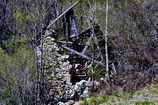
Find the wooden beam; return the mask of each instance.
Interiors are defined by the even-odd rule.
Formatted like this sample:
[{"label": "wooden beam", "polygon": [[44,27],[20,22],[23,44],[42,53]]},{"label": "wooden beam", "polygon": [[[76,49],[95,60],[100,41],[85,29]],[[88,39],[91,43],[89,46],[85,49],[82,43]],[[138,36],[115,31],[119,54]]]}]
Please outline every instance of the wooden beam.
[{"label": "wooden beam", "polygon": [[70,10],[76,6],[79,2],[78,0],[77,2],[76,2],[66,9],[63,13],[58,16],[55,20],[51,21],[47,28],[48,29],[55,23],[62,17]]},{"label": "wooden beam", "polygon": [[[92,39],[92,34],[86,43],[86,46],[84,48],[82,52],[82,54],[86,54],[85,53],[88,47],[88,44],[89,46]],[[103,54],[102,55],[99,45],[98,47],[98,42],[96,36],[93,37],[95,41],[96,46],[97,44],[97,50],[98,48],[100,55],[101,53],[101,57],[102,61],[104,61]]]},{"label": "wooden beam", "polygon": [[104,56],[101,51],[101,49],[99,45],[98,40],[95,34],[94,37],[95,43],[97,46],[97,48],[101,54],[101,58],[104,63],[105,63]]},{"label": "wooden beam", "polygon": [[72,44],[72,42],[61,41],[57,41],[57,43],[66,44]]},{"label": "wooden beam", "polygon": [[[86,33],[91,31],[92,29],[93,28],[89,27],[87,28],[79,33],[80,34],[75,35],[71,35],[70,38],[78,37]],[[98,26],[93,27],[96,28]]]},{"label": "wooden beam", "polygon": [[89,45],[92,38],[92,34],[88,40],[88,42],[87,42],[85,47],[84,48],[82,52],[82,54],[84,54],[88,47],[88,45]]},{"label": "wooden beam", "polygon": [[86,33],[92,29],[90,28],[88,28],[82,31],[81,32],[81,33],[75,35],[71,35],[70,38],[78,37]]},{"label": "wooden beam", "polygon": [[115,66],[113,62],[112,64],[112,68],[115,73],[117,72]]},{"label": "wooden beam", "polygon": [[93,59],[93,58],[87,56],[81,53],[76,51],[76,50],[70,48],[64,45],[62,45],[60,46],[67,50],[82,57],[88,60],[93,61],[96,63],[105,67],[105,65],[103,63]]}]

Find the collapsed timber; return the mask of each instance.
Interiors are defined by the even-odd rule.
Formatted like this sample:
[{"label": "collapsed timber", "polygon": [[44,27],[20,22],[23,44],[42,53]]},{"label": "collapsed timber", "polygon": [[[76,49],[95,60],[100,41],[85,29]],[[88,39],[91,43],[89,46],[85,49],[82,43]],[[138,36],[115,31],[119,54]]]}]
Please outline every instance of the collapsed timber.
[{"label": "collapsed timber", "polygon": [[[70,62],[71,67],[68,72],[70,75],[70,82],[66,81],[51,81],[49,84],[53,85],[49,87],[49,98],[48,103],[54,105],[60,102],[59,104],[62,104],[62,102],[67,103],[67,102],[72,103],[77,100],[77,101],[81,98],[86,98],[90,96],[88,92],[91,88],[94,88],[94,86],[98,86],[96,81],[96,85],[93,84],[95,84],[93,80],[93,73],[92,71],[90,75],[87,69],[89,65],[90,66],[94,67],[95,66],[93,65],[98,66],[105,68],[106,60],[105,51],[105,41],[103,36],[103,32],[100,29],[99,25],[95,24],[82,31],[79,33],[77,29],[76,18],[75,18],[73,9],[76,5],[77,7],[78,2],[76,2],[69,7],[63,12],[54,20],[48,25],[47,30],[52,32],[52,33],[51,37],[55,39],[53,39],[55,44],[56,43],[60,50],[64,50],[58,52],[64,55],[64,51],[65,52],[70,56],[66,59]],[[111,70],[110,72],[115,72],[109,76],[113,76],[110,84],[111,86],[107,86],[108,83],[103,79],[100,83],[103,83],[104,85],[102,85],[104,90],[107,85],[106,89],[110,88],[107,92],[116,90],[121,87],[124,87],[120,89],[127,90],[136,90],[138,85],[142,84],[142,88],[145,84],[150,82],[153,78],[150,77],[155,76],[157,76],[153,73],[148,73],[152,70],[146,70],[149,72],[135,72],[131,71],[126,72],[118,71],[116,64],[113,61],[110,66]],[[62,28],[63,34],[57,33],[58,29],[54,30],[51,31],[51,27],[58,21],[60,20],[61,18],[63,21],[61,26],[63,26]],[[136,82],[133,80],[139,77]],[[104,74],[106,73],[105,69],[104,70]],[[152,72],[156,72],[153,69]],[[129,89],[130,86],[133,89]],[[143,81],[139,82],[141,81],[139,80],[145,80]],[[130,82],[133,81],[135,82]],[[132,87],[135,86],[137,87]],[[62,34],[62,38],[61,37]]]},{"label": "collapsed timber", "polygon": [[[70,62],[71,67],[68,72],[69,72],[70,76],[70,82],[66,80],[67,81],[51,81],[52,86],[50,86],[49,91],[49,97],[47,101],[47,103],[54,105],[58,103],[59,101],[63,101],[66,102],[70,100],[78,100],[83,97],[87,98],[89,95],[88,90],[93,87],[94,87],[95,82],[97,84],[99,83],[92,81],[93,79],[92,75],[88,73],[87,67],[95,64],[104,68],[105,68],[105,48],[104,44],[105,42],[102,31],[100,29],[99,25],[95,24],[92,26],[84,30],[79,33],[78,32],[75,15],[73,9],[73,8],[77,6],[79,2],[75,2],[75,3],[71,5],[62,12],[57,18],[52,21],[46,26],[42,36],[41,37],[38,42],[40,42],[39,43],[37,47],[38,63],[40,71],[39,73],[40,73],[38,78],[40,84],[37,84],[37,100],[38,98],[37,103],[41,104],[41,102],[45,100],[43,90],[45,86],[43,86],[45,79],[44,81],[45,75],[44,67],[43,52],[44,38],[46,38],[48,33],[52,33],[50,35],[59,48],[61,50],[61,49],[66,50],[69,52],[69,56],[66,60]],[[58,31],[53,29],[54,24],[60,20],[62,19],[63,21],[61,25],[62,25],[63,36],[61,36],[56,32]],[[90,84],[92,85],[93,83],[93,86],[89,86]],[[57,52],[62,53],[62,51]],[[62,37],[63,39],[59,38]],[[40,82],[43,81],[43,83]],[[93,48],[96,47],[95,49]],[[57,85],[52,85],[55,84]]]}]

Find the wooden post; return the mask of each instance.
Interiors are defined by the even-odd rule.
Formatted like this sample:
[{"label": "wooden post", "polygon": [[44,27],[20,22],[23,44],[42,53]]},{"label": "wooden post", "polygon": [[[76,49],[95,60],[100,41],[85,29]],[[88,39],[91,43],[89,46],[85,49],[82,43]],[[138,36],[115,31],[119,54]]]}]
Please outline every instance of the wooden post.
[{"label": "wooden post", "polygon": [[108,74],[108,78],[110,81],[110,76],[109,67],[108,62],[109,64],[108,57],[108,7],[109,9],[108,4],[108,0],[106,0],[106,18],[105,22],[106,20],[105,33],[105,46],[106,60],[106,70]]}]

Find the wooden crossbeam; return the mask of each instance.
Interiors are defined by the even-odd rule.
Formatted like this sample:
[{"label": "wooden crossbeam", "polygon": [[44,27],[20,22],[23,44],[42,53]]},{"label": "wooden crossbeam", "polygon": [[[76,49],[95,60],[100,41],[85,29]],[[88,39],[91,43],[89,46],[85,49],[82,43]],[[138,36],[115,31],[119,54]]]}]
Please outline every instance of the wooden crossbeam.
[{"label": "wooden crossbeam", "polygon": [[[71,38],[78,37],[92,30],[91,29],[90,27],[84,30],[80,33],[75,35],[72,35],[70,36]],[[86,54],[85,53],[88,47],[88,44],[89,46],[92,39],[92,35],[90,35],[90,37],[86,43],[86,44],[83,50],[82,49],[82,54]],[[104,61],[103,54],[102,54],[99,46],[98,47],[98,42],[96,36],[94,35],[93,37],[97,46],[97,48],[99,51],[99,53],[101,53],[101,55],[100,55],[102,60],[103,61]]]},{"label": "wooden crossbeam", "polygon": [[93,61],[93,62],[103,66],[105,67],[105,65],[101,62],[98,61],[93,58],[87,56],[81,53],[76,51],[76,50],[70,48],[64,45],[62,45],[60,46],[67,50],[82,57],[88,60]]},{"label": "wooden crossbeam", "polygon": [[57,43],[66,44],[74,44],[71,42],[61,41],[57,41]]},{"label": "wooden crossbeam", "polygon": [[70,38],[73,38],[78,37],[86,33],[92,29],[90,28],[88,28],[82,31],[81,32],[81,33],[75,35],[71,35]]},{"label": "wooden crossbeam", "polygon": [[[85,53],[88,47],[88,44],[89,46],[92,39],[92,34],[86,43],[86,46],[84,48],[82,52],[82,54],[86,54]],[[97,46],[97,50],[98,48],[100,55],[101,53],[101,57],[102,61],[104,61],[103,54],[102,55],[99,45],[98,47],[98,42],[96,36],[93,37]]]},{"label": "wooden crossbeam", "polygon": [[66,9],[63,13],[58,16],[55,20],[51,21],[47,28],[48,29],[55,23],[62,17],[69,11],[76,6],[79,2],[78,0],[77,2],[76,2]]}]

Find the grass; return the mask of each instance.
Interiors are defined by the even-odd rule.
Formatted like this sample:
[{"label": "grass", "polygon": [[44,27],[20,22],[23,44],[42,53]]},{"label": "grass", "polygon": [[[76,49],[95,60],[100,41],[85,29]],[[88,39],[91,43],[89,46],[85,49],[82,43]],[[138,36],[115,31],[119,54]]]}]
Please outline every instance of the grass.
[{"label": "grass", "polygon": [[126,93],[124,92],[120,93],[116,93],[114,94],[101,97],[91,97],[90,99],[84,100],[79,104],[82,105],[158,105],[158,84],[154,84],[149,86],[148,86],[143,89],[133,93]]},{"label": "grass", "polygon": [[93,97],[88,100],[84,100],[83,103],[82,101],[80,105],[97,105],[102,104],[108,102],[109,98],[108,96],[103,96],[105,97],[96,98],[98,97]]}]

